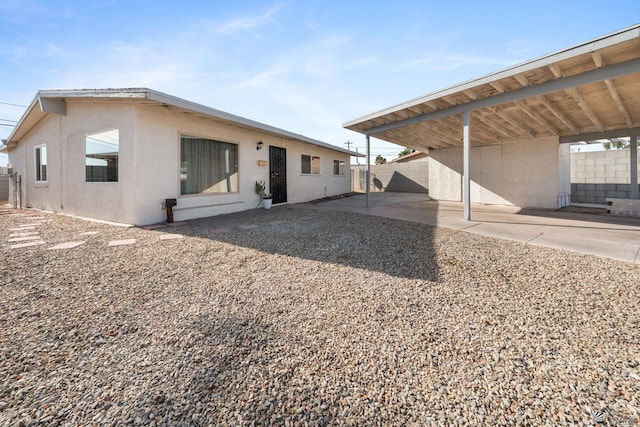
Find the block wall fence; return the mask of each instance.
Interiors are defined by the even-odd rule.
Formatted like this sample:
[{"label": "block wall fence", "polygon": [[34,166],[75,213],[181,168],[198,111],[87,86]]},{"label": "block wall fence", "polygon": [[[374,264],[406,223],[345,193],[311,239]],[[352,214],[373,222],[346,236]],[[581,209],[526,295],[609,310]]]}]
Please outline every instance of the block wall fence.
[{"label": "block wall fence", "polygon": [[606,204],[606,198],[628,198],[630,194],[630,153],[628,149],[618,150],[587,152],[577,152],[571,153],[571,201],[575,203],[591,203]]}]

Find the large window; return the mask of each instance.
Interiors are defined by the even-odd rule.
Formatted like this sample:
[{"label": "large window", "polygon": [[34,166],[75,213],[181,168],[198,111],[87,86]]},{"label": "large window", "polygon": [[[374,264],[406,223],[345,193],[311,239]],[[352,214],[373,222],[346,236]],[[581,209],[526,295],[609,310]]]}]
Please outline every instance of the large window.
[{"label": "large window", "polygon": [[119,130],[117,129],[85,136],[85,162],[86,182],[118,182],[119,146]]},{"label": "large window", "polygon": [[344,176],[345,174],[345,169],[346,165],[344,161],[334,160],[333,163],[333,174],[335,175],[339,175]]},{"label": "large window", "polygon": [[47,182],[47,150],[46,145],[40,145],[35,147],[36,176],[36,182]]},{"label": "large window", "polygon": [[320,157],[316,156],[304,155],[304,153],[301,157],[301,174],[320,174]]},{"label": "large window", "polygon": [[188,136],[181,136],[181,157],[180,170],[181,184],[181,195],[227,193],[238,191],[238,146],[234,144]]}]

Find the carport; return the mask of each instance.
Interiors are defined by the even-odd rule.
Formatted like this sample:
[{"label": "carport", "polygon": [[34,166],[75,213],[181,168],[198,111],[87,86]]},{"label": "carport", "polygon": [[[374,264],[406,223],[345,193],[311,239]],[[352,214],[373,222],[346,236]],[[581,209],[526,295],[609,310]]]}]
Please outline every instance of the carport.
[{"label": "carport", "polygon": [[[439,192],[449,200],[456,200],[461,186],[461,198],[464,204],[463,218],[470,221],[472,194],[480,203],[514,205],[525,207],[550,207],[552,198],[557,208],[569,205],[568,143],[620,137],[631,137],[631,184],[631,199],[638,199],[637,141],[640,136],[640,24],[543,57],[408,101],[345,123],[343,127],[366,135],[367,167],[366,203],[369,207],[370,137],[376,138],[430,153],[430,173],[444,174],[448,177]],[[432,168],[433,162],[440,162],[441,167]]]}]

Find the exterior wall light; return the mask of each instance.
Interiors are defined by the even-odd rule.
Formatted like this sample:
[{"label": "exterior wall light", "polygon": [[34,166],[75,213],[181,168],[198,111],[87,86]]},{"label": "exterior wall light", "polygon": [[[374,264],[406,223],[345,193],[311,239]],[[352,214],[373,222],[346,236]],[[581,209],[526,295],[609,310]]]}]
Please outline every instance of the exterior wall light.
[{"label": "exterior wall light", "polygon": [[258,150],[258,151],[262,149],[264,144],[262,143],[264,142],[260,141],[257,143],[256,150]]}]

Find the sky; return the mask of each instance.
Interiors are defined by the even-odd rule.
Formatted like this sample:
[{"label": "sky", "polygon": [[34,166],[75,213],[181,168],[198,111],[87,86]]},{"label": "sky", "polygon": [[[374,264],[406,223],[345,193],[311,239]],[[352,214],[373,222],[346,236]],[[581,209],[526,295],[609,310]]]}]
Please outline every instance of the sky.
[{"label": "sky", "polygon": [[[57,0],[0,0],[0,138],[5,140],[39,89],[58,89],[146,87],[342,147],[365,153],[365,136],[342,128],[342,123],[385,108],[472,79],[582,43],[640,22],[640,1],[634,0],[440,1],[350,1],[318,0],[205,1]],[[391,161],[404,148],[372,138],[371,148],[372,160],[379,154]],[[0,153],[0,166],[7,164],[7,156]]]}]

